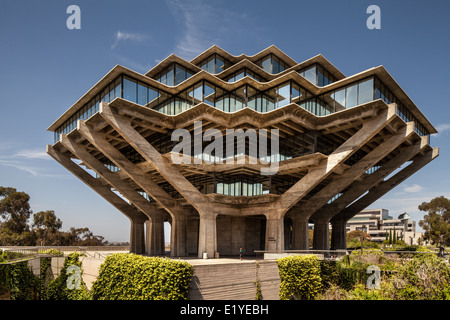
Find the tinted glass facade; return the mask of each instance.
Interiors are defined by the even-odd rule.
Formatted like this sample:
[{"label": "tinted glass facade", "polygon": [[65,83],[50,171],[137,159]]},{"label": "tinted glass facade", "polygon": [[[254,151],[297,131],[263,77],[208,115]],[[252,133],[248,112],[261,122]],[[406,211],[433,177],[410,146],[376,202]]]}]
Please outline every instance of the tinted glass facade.
[{"label": "tinted glass facade", "polygon": [[281,72],[290,67],[280,59],[274,55],[273,54],[269,54],[269,55],[260,60],[257,64],[258,65],[263,69],[269,73],[274,74],[280,73]]},{"label": "tinted glass facade", "polygon": [[318,86],[325,86],[332,83],[336,81],[336,78],[319,64],[315,64],[312,66],[308,67],[305,69],[299,71],[299,74],[306,78],[308,80],[312,83]]},{"label": "tinted glass facade", "polygon": [[[265,91],[260,91],[249,85],[244,85],[232,91],[228,91],[207,81],[203,80],[175,95],[170,95],[165,91],[141,82],[125,75],[121,75],[107,85],[94,97],[54,131],[54,142],[59,141],[59,133],[68,133],[75,129],[77,120],[86,120],[99,110],[99,103],[103,101],[109,102],[118,97],[158,111],[168,115],[176,115],[200,103],[204,103],[226,112],[235,112],[247,107],[262,113],[269,112],[293,103],[318,116],[325,116],[341,110],[350,108],[376,100],[381,99],[387,103],[396,103],[398,107],[398,114],[405,122],[414,121],[416,132],[422,136],[430,134],[418,120],[401,102],[375,75],[354,83],[314,96],[294,81],[289,81]],[[175,62],[155,77],[159,82],[172,86],[176,86],[193,75],[190,71]],[[298,72],[305,78],[319,86],[329,84],[335,80],[319,63]],[[219,73],[231,65],[230,63],[217,54],[213,55],[199,64],[205,70],[212,73]],[[274,55],[270,54],[259,61],[261,67],[271,73],[279,73],[288,67]],[[229,82],[235,82],[245,76],[249,76],[260,82],[266,80],[245,68],[224,79]]]}]

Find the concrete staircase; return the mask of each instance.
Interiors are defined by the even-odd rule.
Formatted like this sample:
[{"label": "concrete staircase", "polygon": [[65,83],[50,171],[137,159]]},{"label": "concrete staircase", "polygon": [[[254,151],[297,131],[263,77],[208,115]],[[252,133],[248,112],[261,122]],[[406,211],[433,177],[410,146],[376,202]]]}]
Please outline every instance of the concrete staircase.
[{"label": "concrete staircase", "polygon": [[277,265],[275,261],[267,261],[263,260],[259,261],[244,261],[235,260],[237,262],[209,264],[202,264],[194,265],[195,274],[192,279],[190,289],[190,300],[256,300],[256,282],[258,279],[261,287],[262,297],[265,300],[278,300],[280,281]]}]

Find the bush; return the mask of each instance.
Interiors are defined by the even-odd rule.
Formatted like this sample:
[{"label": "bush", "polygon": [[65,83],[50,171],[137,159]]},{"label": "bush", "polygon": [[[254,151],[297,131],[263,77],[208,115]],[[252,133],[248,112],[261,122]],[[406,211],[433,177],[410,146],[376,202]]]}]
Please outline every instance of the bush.
[{"label": "bush", "polygon": [[414,300],[441,300],[450,298],[450,269],[444,260],[433,254],[417,254],[414,258],[407,261],[402,265],[398,267],[398,274],[388,280],[389,284],[384,291],[384,295],[389,299]]},{"label": "bush", "polygon": [[80,279],[80,289],[69,289],[67,281],[70,275],[67,272],[67,268],[73,265],[77,266],[82,270],[82,263],[79,258],[86,255],[82,254],[84,253],[74,252],[68,255],[65,259],[63,268],[62,268],[59,276],[55,279],[49,282],[48,287],[43,289],[41,299],[44,300],[80,300],[89,299],[89,294],[86,285],[82,279]]},{"label": "bush", "polygon": [[301,256],[290,256],[283,258],[277,260],[281,283],[280,286],[280,299],[285,300],[291,299],[312,300],[316,298],[321,292],[322,288],[321,269],[319,261],[315,255],[303,255]]},{"label": "bush", "polygon": [[193,267],[189,263],[156,257],[145,257],[135,254],[119,253],[108,256],[100,268],[99,275],[92,288],[92,298],[95,300],[186,300],[188,297],[189,286],[193,272]]}]

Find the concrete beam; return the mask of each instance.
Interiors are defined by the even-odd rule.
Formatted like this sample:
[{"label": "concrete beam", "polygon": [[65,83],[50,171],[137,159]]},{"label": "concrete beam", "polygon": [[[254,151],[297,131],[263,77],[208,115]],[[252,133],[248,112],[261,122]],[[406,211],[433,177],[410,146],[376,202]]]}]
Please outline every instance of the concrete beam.
[{"label": "concrete beam", "polygon": [[418,156],[413,159],[413,162],[388,179],[382,181],[375,186],[371,188],[367,194],[356,201],[339,213],[339,218],[347,221],[378,199],[419,170],[434,159],[439,155],[439,148],[436,147],[422,155]]},{"label": "concrete beam", "polygon": [[317,167],[312,169],[301,179],[281,196],[277,204],[279,208],[283,208],[287,211],[305,196],[322,181],[338,168],[353,154],[364,145],[396,117],[396,105],[390,105],[388,109],[382,110],[379,115],[372,119],[365,122],[360,130],[359,130],[351,137],[333,152],[327,158],[322,164]]},{"label": "concrete beam", "polygon": [[129,204],[117,195],[105,184],[99,179],[93,177],[70,159],[68,156],[60,152],[53,146],[47,144],[47,153],[64,167],[106,200],[129,219],[131,224],[130,237],[130,252],[135,253],[144,253],[145,247],[144,240],[141,234],[141,230],[140,228],[141,224],[149,218],[135,207]]}]

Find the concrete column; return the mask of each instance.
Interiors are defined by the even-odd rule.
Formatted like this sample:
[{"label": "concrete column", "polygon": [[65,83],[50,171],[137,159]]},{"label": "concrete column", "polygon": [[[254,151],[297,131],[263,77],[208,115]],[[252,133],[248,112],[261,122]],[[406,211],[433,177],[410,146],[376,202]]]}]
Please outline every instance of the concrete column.
[{"label": "concrete column", "polygon": [[293,249],[298,250],[308,250],[309,248],[309,239],[308,222],[308,218],[306,217],[298,217],[294,216],[293,218],[292,216],[293,226],[293,241],[292,246],[293,244]]},{"label": "concrete column", "polygon": [[332,227],[331,246],[331,250],[346,250],[346,221],[341,219],[337,220],[332,219],[334,220],[331,220]]},{"label": "concrete column", "polygon": [[144,226],[145,220],[143,219],[137,219],[131,218],[130,221],[131,221],[130,238],[130,253],[142,254],[145,253],[145,243]]},{"label": "concrete column", "polygon": [[325,219],[319,219],[315,221],[314,222],[314,226],[313,245],[313,249],[318,250],[329,250],[329,220]]},{"label": "concrete column", "polygon": [[170,253],[171,257],[180,256],[187,256],[186,241],[186,235],[187,219],[186,215],[177,215],[172,217],[171,230],[171,236]]},{"label": "concrete column", "polygon": [[200,214],[199,233],[198,254],[198,258],[203,258],[203,253],[207,253],[208,258],[214,258],[217,251],[217,241],[216,218],[217,214],[211,213],[206,214]]},{"label": "concrete column", "polygon": [[266,231],[265,250],[270,251],[280,251],[284,250],[284,217],[275,217],[269,214],[268,213],[266,224]]},{"label": "concrete column", "polygon": [[147,246],[146,250],[147,254],[152,255],[164,255],[164,222],[162,217],[154,216],[150,220],[146,221],[146,242]]}]

